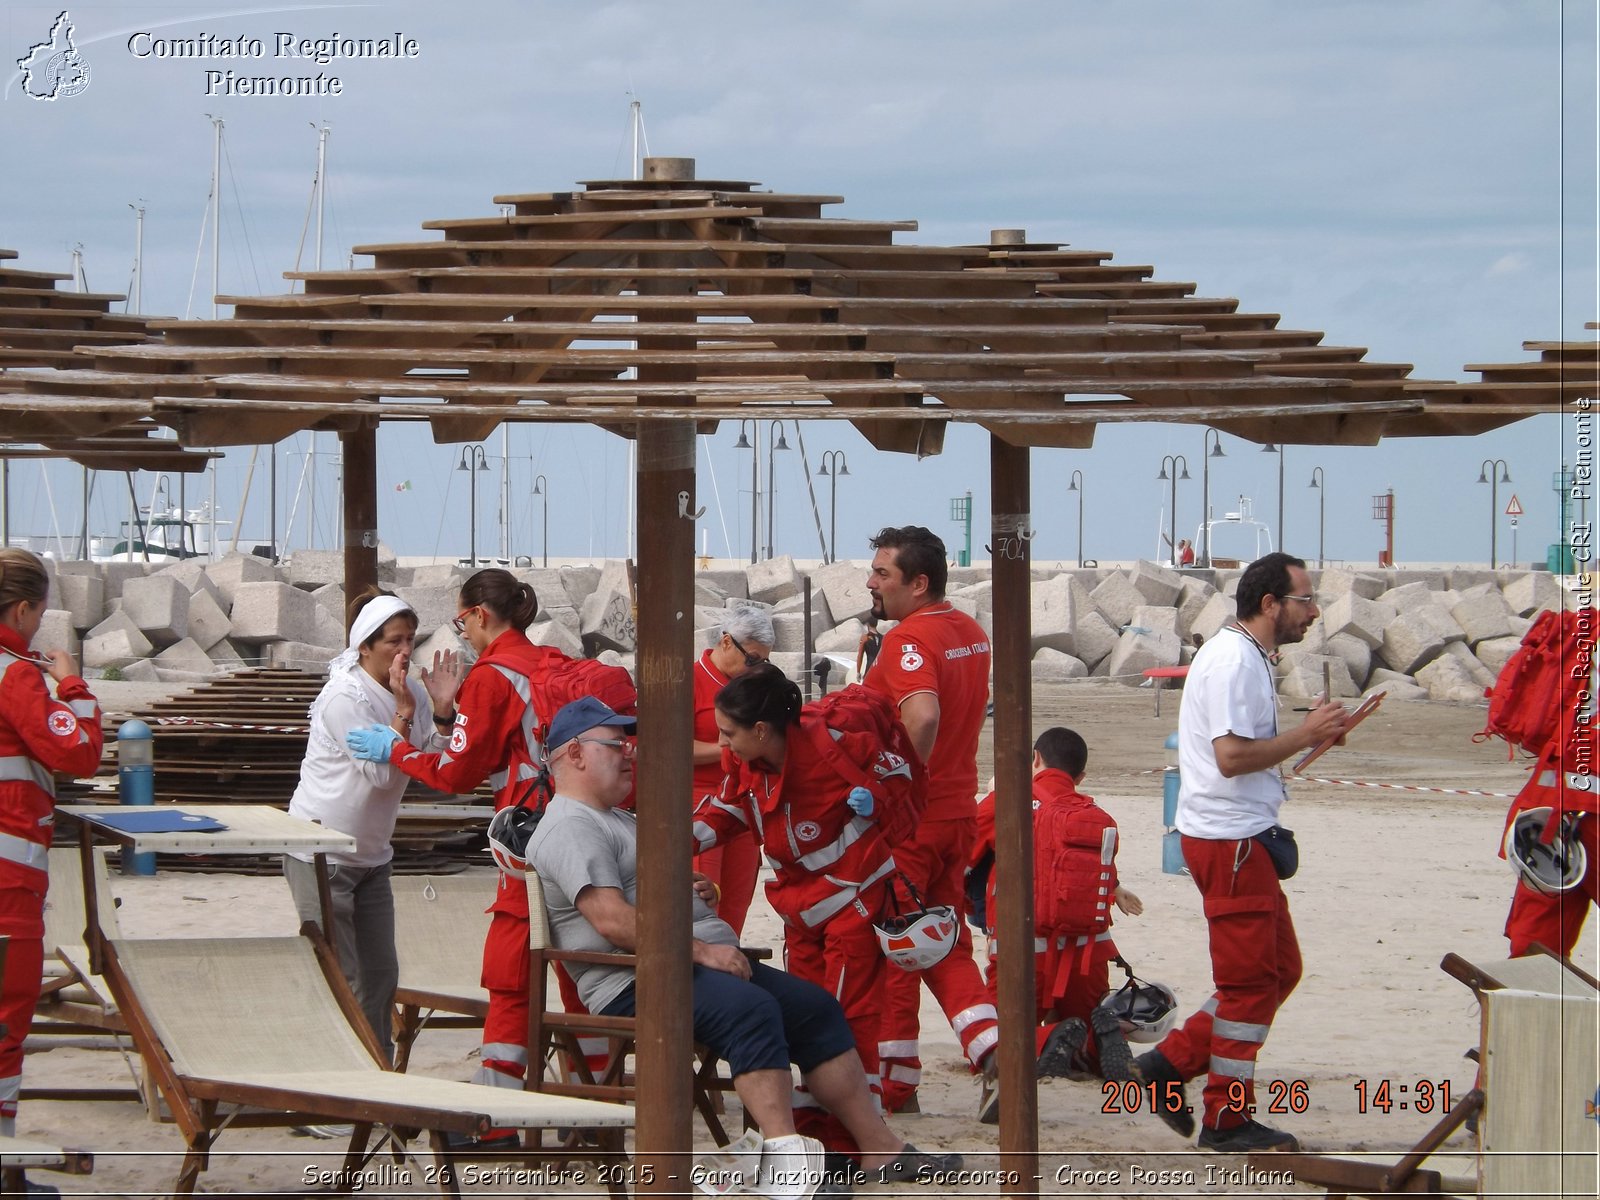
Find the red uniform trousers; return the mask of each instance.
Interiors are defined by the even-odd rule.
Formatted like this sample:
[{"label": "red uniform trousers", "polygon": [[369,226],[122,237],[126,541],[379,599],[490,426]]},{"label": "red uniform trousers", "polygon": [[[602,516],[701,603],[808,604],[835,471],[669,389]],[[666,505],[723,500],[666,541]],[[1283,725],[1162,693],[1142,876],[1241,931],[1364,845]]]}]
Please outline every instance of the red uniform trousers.
[{"label": "red uniform trousers", "polygon": [[928,905],[949,905],[958,914],[958,943],[944,960],[924,972],[906,972],[895,966],[886,971],[879,1051],[884,1103],[892,1111],[900,1109],[914,1092],[922,1077],[918,1043],[921,982],[926,982],[958,1037],[968,1060],[975,1068],[998,1041],[997,1014],[974,958],[970,927],[959,916],[965,910],[964,877],[976,835],[973,817],[923,821],[912,841],[894,847],[895,866],[915,885]]},{"label": "red uniform trousers", "polygon": [[471,1081],[521,1091],[528,1066],[529,987],[530,977],[530,918],[495,908],[484,944],[481,984],[490,994],[482,1040],[480,1066]]},{"label": "red uniform trousers", "polygon": [[720,890],[720,897],[715,912],[740,936],[752,901],[761,861],[761,849],[753,832],[737,835],[694,858],[693,867],[716,883]]},{"label": "red uniform trousers", "polygon": [[[875,914],[883,901],[883,885],[878,885],[860,899],[860,909],[853,903],[818,929],[785,922],[785,968],[790,974],[825,988],[840,1003],[849,1024],[874,1102],[881,1107],[882,1101],[878,1055],[882,990],[887,973],[892,970],[882,954],[869,914]],[[814,1101],[802,1085],[793,1095],[796,1131],[821,1140],[827,1149],[854,1154],[859,1148],[843,1124]]]},{"label": "red uniform trousers", "polygon": [[1600,815],[1585,812],[1578,823],[1578,837],[1587,854],[1587,871],[1578,886],[1564,893],[1548,895],[1530,888],[1518,877],[1505,928],[1505,936],[1510,940],[1512,958],[1529,954],[1533,943],[1539,943],[1569,958],[1592,905],[1600,905]]},{"label": "red uniform trousers", "polygon": [[[1036,1039],[1036,1055],[1043,1050],[1045,1042],[1057,1023],[1068,1018],[1079,1018],[1088,1024],[1090,1014],[1109,991],[1109,962],[1116,948],[1109,941],[1097,947],[1090,965],[1085,970],[1080,961],[1075,961],[1061,995],[1051,995],[1051,955],[1039,949],[1042,939],[1035,938]],[[991,937],[984,979],[990,1001],[998,1006],[998,943]],[[1098,1056],[1092,1029],[1085,1043],[1085,1053],[1091,1070],[1098,1072]],[[1068,945],[1060,953],[1082,955],[1082,948]]]},{"label": "red uniform trousers", "polygon": [[1275,1015],[1301,978],[1302,962],[1286,899],[1268,854],[1252,841],[1197,839],[1184,834],[1182,844],[1185,861],[1202,896],[1208,927],[1215,993],[1183,1026],[1170,1032],[1158,1050],[1187,1081],[1205,1072],[1203,1123],[1214,1128],[1230,1128],[1245,1121],[1244,1106],[1255,1106],[1254,1079],[1256,1059]]},{"label": "red uniform trousers", "polygon": [[0,983],[0,1021],[4,1026],[4,1034],[0,1038],[0,1130],[9,1135],[14,1132],[24,1059],[23,1044],[30,1030],[39,993],[42,974],[42,896],[28,888],[0,888],[0,934],[8,934],[10,939]]}]

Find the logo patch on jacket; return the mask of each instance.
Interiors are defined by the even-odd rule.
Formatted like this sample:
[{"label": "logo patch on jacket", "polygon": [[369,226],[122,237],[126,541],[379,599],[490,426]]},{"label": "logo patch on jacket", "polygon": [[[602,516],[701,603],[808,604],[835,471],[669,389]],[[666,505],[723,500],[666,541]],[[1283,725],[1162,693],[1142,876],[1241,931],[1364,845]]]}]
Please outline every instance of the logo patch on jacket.
[{"label": "logo patch on jacket", "polygon": [[800,840],[809,841],[817,839],[821,834],[821,828],[816,822],[805,821],[795,825],[795,834]]},{"label": "logo patch on jacket", "polygon": [[466,727],[459,723],[453,729],[448,748],[453,755],[460,755],[467,747],[468,741]]},{"label": "logo patch on jacket", "polygon": [[903,643],[901,647],[902,655],[900,661],[901,669],[907,672],[913,672],[921,668],[924,663],[924,659],[915,643]]},{"label": "logo patch on jacket", "polygon": [[51,712],[47,719],[47,725],[51,733],[59,737],[68,737],[78,729],[78,723],[74,714],[68,710],[58,709]]}]

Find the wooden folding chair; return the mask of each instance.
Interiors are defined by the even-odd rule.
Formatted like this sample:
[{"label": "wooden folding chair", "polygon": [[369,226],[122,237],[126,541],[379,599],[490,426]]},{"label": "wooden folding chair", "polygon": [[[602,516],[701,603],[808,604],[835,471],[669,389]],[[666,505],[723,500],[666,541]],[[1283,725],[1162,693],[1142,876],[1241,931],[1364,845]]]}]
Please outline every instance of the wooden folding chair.
[{"label": "wooden folding chair", "polygon": [[[295,938],[120,940],[107,942],[106,975],[149,1071],[172,1110],[186,1146],[173,1194],[191,1195],[220,1131],[229,1126],[283,1126],[348,1122],[354,1127],[340,1178],[353,1180],[370,1156],[367,1147],[374,1126],[387,1127],[397,1144],[426,1129],[438,1166],[435,1175],[442,1195],[459,1196],[456,1163],[484,1156],[482,1151],[451,1150],[448,1134],[480,1136],[494,1128],[522,1131],[520,1145],[493,1157],[553,1164],[583,1160],[611,1165],[625,1162],[623,1131],[633,1126],[632,1107],[403,1074],[389,1069],[329,946],[312,922]],[[544,1132],[551,1129],[590,1131],[592,1146],[545,1146]]]},{"label": "wooden folding chair", "polygon": [[480,874],[445,876],[403,876],[394,878],[396,946],[399,963],[399,983],[394,997],[397,1010],[394,1031],[397,1070],[406,1071],[413,1043],[424,1028],[449,1029],[483,1028],[488,1008],[488,992],[480,985],[483,949],[490,922],[486,907],[493,894],[493,882]]},{"label": "wooden folding chair", "polygon": [[[526,1086],[550,1094],[635,1103],[636,1091],[628,1064],[636,1039],[636,1019],[569,1012],[550,1006],[550,973],[568,963],[593,963],[611,966],[637,967],[636,955],[558,949],[552,942],[541,882],[531,867],[526,874],[530,915],[529,1067]],[[696,1044],[696,1062],[690,1084],[692,1102],[718,1146],[730,1141],[720,1118],[720,1093],[733,1091],[732,1081],[718,1072],[719,1060],[707,1047]],[[609,1047],[606,1063],[597,1073],[591,1066],[581,1041],[588,1039],[607,1039]],[[546,1078],[541,1067],[552,1053],[558,1060],[555,1079]]]}]

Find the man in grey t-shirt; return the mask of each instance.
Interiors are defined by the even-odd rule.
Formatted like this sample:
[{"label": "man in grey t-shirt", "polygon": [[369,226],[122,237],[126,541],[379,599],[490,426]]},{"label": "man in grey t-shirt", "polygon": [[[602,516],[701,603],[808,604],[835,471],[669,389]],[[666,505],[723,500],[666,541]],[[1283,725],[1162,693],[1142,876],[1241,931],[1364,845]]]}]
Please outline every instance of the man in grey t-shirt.
[{"label": "man in grey t-shirt", "polygon": [[[696,898],[692,946],[694,1037],[728,1062],[737,1094],[764,1137],[758,1191],[774,1197],[808,1196],[815,1188],[822,1161],[821,1144],[794,1133],[790,1064],[798,1065],[811,1094],[847,1127],[861,1148],[861,1165],[885,1180],[914,1180],[960,1166],[960,1156],[921,1153],[890,1131],[874,1106],[850,1030],[839,1004],[824,989],[745,958],[731,929]],[[597,699],[588,696],[564,707],[553,718],[545,747],[556,792],[528,843],[525,858],[538,874],[555,942],[560,948],[631,953],[636,949],[637,830],[633,814],[619,810],[633,785],[633,719],[616,714]],[[592,1013],[633,1016],[636,1000],[632,968],[572,965],[580,996]]]}]

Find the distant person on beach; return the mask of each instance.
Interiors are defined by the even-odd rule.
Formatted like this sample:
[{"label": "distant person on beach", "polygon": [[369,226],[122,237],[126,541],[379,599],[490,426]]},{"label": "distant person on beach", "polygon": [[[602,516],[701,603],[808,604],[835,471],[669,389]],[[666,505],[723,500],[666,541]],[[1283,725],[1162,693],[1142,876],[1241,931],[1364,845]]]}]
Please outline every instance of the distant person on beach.
[{"label": "distant person on beach", "polygon": [[1199,1147],[1225,1153],[1298,1149],[1295,1137],[1253,1120],[1255,1063],[1274,1016],[1302,976],[1301,957],[1281,880],[1290,877],[1298,864],[1292,834],[1276,823],[1286,794],[1280,763],[1343,732],[1348,714],[1343,706],[1323,697],[1298,726],[1279,732],[1273,662],[1279,647],[1301,641],[1319,612],[1303,560],[1275,552],[1250,563],[1237,583],[1237,618],[1196,651],[1183,692],[1179,718],[1180,789],[1176,818],[1187,866],[1203,898],[1216,993],[1203,1007],[1136,1062],[1145,1084],[1153,1084],[1152,1105],[1168,1125],[1187,1138],[1194,1133],[1194,1120],[1182,1094],[1184,1082],[1207,1074]]},{"label": "distant person on beach", "polygon": [[[349,732],[377,723],[421,750],[444,750],[463,669],[455,652],[436,654],[431,668],[422,668],[420,682],[407,677],[419,619],[407,602],[372,587],[351,600],[348,647],[330,662],[328,680],[310,708],[307,747],[289,813],[356,838],[355,850],[327,854],[333,928],[324,932],[337,951],[342,968],[385,1054],[392,1059],[393,994],[398,980],[393,892],[391,882],[392,838],[408,777],[387,763],[373,763],[356,756],[345,743]],[[282,868],[301,920],[321,923],[322,913],[312,855],[285,855]]]},{"label": "distant person on beach", "polygon": [[878,628],[878,617],[868,616],[863,634],[859,640],[856,662],[856,677],[858,682],[864,679],[866,672],[870,669],[878,655],[884,637]]},{"label": "distant person on beach", "polygon": [[[41,559],[21,548],[0,548],[0,933],[9,937],[0,989],[0,1136],[14,1137],[24,1059],[23,1050],[40,992],[43,964],[43,909],[49,881],[47,860],[54,824],[55,772],[86,778],[98,770],[102,749],[101,711],[71,656],[59,648],[39,655],[29,651],[48,606],[49,579]],[[58,1194],[55,1190],[22,1181],[32,1194]],[[45,677],[56,682],[52,698]]]},{"label": "distant person on beach", "polygon": [[1188,567],[1194,565],[1196,556],[1194,548],[1188,539],[1180,539],[1178,544],[1177,563],[1178,567]]},{"label": "distant person on beach", "polygon": [[[727,610],[717,643],[701,655],[694,672],[693,787],[689,808],[691,813],[704,796],[719,794],[725,777],[715,713],[715,697],[731,680],[768,661],[777,636],[770,611],[763,607],[743,606]],[[754,892],[761,858],[758,839],[749,834],[731,839],[694,857],[693,869],[704,874],[719,891],[717,915],[741,935]]]},{"label": "distant person on beach", "polygon": [[[1034,745],[1032,793],[1034,844],[1036,1035],[1037,1074],[1042,1077],[1089,1074],[1113,1080],[1132,1080],[1130,1052],[1117,1016],[1099,1006],[1110,990],[1109,965],[1119,954],[1110,933],[1111,905],[1132,916],[1144,911],[1138,896],[1120,885],[1115,864],[1118,830],[1114,819],[1078,788],[1086,772],[1089,749],[1080,734],[1059,726],[1041,732]],[[977,806],[978,840],[968,881],[968,899],[982,900],[980,925],[991,939],[986,980],[991,998],[997,1003],[998,946],[994,939],[996,913],[995,840],[995,794],[992,790]]]}]

